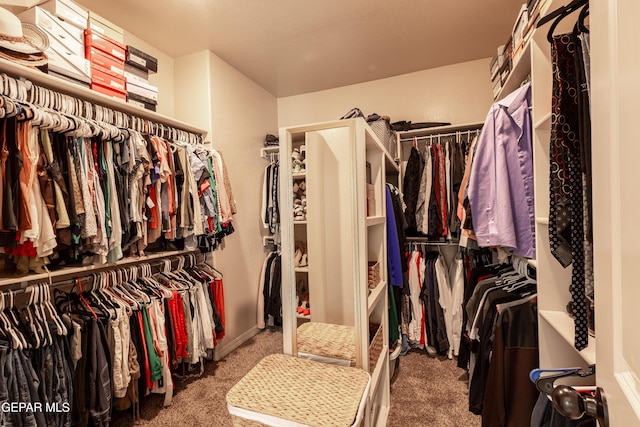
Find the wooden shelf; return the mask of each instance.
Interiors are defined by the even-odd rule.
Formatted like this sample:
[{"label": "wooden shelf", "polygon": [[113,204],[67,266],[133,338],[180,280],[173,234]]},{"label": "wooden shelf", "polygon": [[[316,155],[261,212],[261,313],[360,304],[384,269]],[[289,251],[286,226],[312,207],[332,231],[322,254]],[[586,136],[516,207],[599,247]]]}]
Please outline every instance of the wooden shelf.
[{"label": "wooden shelf", "polygon": [[139,257],[130,257],[124,258],[112,264],[73,266],[75,267],[67,267],[46,273],[34,273],[22,275],[12,275],[5,272],[0,272],[0,287],[4,287],[19,284],[25,287],[30,283],[47,281],[51,278],[52,281],[56,281],[77,276],[84,276],[104,270],[120,267],[125,267],[128,265],[177,256],[198,253],[200,251],[170,251],[166,252],[154,253]]},{"label": "wooden shelf", "polygon": [[292,178],[295,179],[301,179],[306,178],[306,172],[299,172],[297,173],[292,173]]},{"label": "wooden shelf", "polygon": [[388,359],[389,355],[388,346],[384,345],[379,355],[374,369],[371,375],[371,379],[372,385],[370,389],[370,398],[374,398],[378,391],[380,385],[381,375],[385,362],[388,366]]},{"label": "wooden shelf", "polygon": [[384,292],[386,289],[386,281],[381,281],[375,288],[371,290],[368,299],[368,315],[370,315],[377,305],[382,297],[384,296]]},{"label": "wooden shelf", "polygon": [[307,223],[307,221],[305,220],[298,221],[294,220],[293,223],[295,225],[306,225]]},{"label": "wooden shelf", "polygon": [[481,129],[484,124],[483,122],[476,122],[457,125],[450,125],[405,131],[398,132],[401,143],[410,143],[414,137],[418,138],[433,135],[451,133],[462,131]]},{"label": "wooden shelf", "polygon": [[574,349],[587,364],[596,364],[596,338],[592,336],[589,336],[589,346],[583,350],[578,352],[574,347],[575,332],[574,325],[574,320],[565,312],[549,310],[539,310],[540,317],[568,343],[570,347]]},{"label": "wooden shelf", "polygon": [[309,271],[309,267],[307,266],[303,267],[295,267],[294,270],[295,272],[300,273],[308,273]]},{"label": "wooden shelf", "polygon": [[500,100],[518,88],[531,72],[531,42],[532,38],[530,37],[526,43],[519,57],[514,62],[513,68],[495,100]]},{"label": "wooden shelf", "polygon": [[264,158],[268,158],[270,153],[271,154],[279,154],[279,146],[268,146],[270,147],[265,147],[261,148],[261,157]]},{"label": "wooden shelf", "polygon": [[74,84],[36,70],[12,62],[4,59],[0,58],[0,71],[16,78],[25,78],[33,83],[73,97],[89,101],[124,113],[155,122],[164,124],[179,129],[204,136],[208,133],[206,131],[186,123],[128,103],[122,100],[110,97],[89,89],[83,86]]},{"label": "wooden shelf", "polygon": [[540,216],[535,218],[535,222],[538,224],[545,225],[549,225],[549,219],[548,217],[544,217]]},{"label": "wooden shelf", "polygon": [[552,117],[552,113],[548,112],[540,119],[534,124],[534,129],[538,129],[548,127],[550,126],[550,122]]},{"label": "wooden shelf", "polygon": [[367,227],[368,227],[386,223],[386,218],[383,216],[369,216],[371,217],[367,217],[366,223]]}]

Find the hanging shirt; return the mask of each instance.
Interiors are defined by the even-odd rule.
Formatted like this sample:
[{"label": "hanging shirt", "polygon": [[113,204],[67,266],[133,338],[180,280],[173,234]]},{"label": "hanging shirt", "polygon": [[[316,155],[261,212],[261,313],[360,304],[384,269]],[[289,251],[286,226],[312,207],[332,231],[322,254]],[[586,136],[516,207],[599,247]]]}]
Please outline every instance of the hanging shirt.
[{"label": "hanging shirt", "polygon": [[471,205],[474,229],[480,246],[501,246],[511,249],[515,255],[531,258],[535,258],[535,246],[532,141],[531,132],[530,95],[531,84],[527,83],[491,107],[478,142],[470,176],[468,194]]}]

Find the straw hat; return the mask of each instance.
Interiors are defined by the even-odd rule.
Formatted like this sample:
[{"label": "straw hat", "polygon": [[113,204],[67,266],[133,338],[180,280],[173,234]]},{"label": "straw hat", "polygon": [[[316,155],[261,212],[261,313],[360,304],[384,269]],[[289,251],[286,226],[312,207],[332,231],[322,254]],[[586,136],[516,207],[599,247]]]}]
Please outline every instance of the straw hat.
[{"label": "straw hat", "polygon": [[40,29],[34,25],[27,23],[21,23],[18,17],[9,11],[0,7],[0,57],[26,65],[35,66],[43,65],[47,63],[47,57],[44,52],[49,46],[49,40],[46,34]]}]

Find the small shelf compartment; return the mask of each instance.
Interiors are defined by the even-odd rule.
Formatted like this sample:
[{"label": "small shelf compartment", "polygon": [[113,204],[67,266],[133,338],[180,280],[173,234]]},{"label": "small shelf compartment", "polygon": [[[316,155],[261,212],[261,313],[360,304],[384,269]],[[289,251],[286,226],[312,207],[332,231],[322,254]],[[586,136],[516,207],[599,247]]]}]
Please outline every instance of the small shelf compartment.
[{"label": "small shelf compartment", "polygon": [[589,343],[588,347],[579,352],[573,347],[575,335],[574,326],[574,321],[568,313],[559,311],[549,310],[539,310],[539,317],[561,337],[565,340],[570,347],[574,349],[579,356],[584,360],[586,364],[596,364],[596,338],[590,334],[589,339]]}]

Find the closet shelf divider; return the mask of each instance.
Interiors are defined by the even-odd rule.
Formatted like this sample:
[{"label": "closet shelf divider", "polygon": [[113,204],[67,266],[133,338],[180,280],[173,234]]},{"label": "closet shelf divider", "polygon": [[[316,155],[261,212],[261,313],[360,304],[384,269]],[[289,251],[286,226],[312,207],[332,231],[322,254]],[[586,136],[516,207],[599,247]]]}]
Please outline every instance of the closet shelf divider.
[{"label": "closet shelf divider", "polygon": [[383,295],[383,293],[386,289],[386,281],[380,281],[377,286],[373,289],[371,291],[368,298],[368,315],[370,316],[372,312],[377,305],[380,299]]}]

